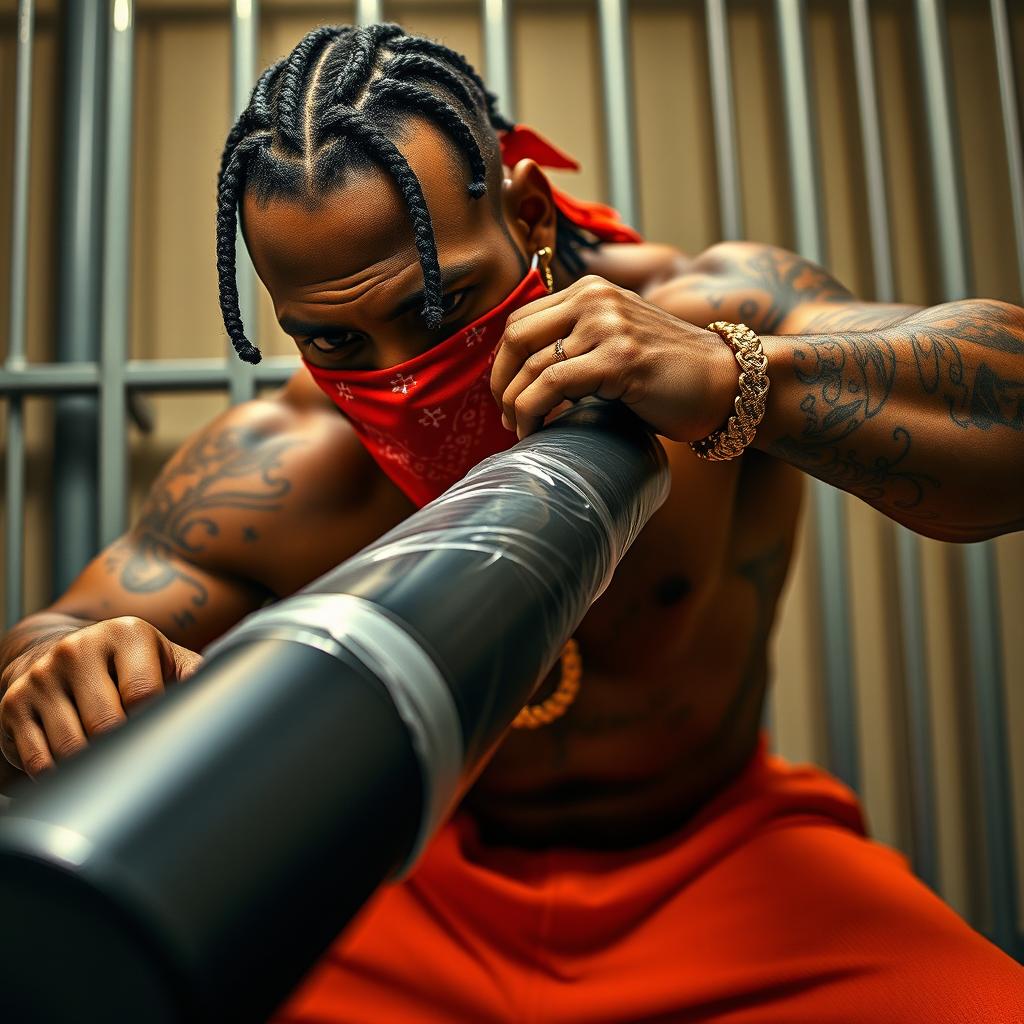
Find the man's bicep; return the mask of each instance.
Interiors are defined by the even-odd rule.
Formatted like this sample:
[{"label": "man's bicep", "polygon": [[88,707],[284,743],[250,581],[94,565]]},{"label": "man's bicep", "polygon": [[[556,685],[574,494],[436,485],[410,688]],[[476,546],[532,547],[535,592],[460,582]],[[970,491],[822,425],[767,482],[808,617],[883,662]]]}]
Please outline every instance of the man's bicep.
[{"label": "man's bicep", "polygon": [[96,621],[127,615],[136,616],[152,624],[174,642],[198,651],[272,596],[262,587],[250,581],[219,574],[190,562],[143,534],[129,532],[114,542],[94,559],[50,608],[54,611]]},{"label": "man's bicep", "polygon": [[121,615],[135,615],[155,625],[175,642],[197,650],[274,595],[260,582],[293,489],[295,472],[288,456],[303,447],[304,438],[268,403],[255,402],[229,410],[189,438],[169,460],[150,489],[133,527],[96,557],[51,608],[84,618],[105,619]]}]

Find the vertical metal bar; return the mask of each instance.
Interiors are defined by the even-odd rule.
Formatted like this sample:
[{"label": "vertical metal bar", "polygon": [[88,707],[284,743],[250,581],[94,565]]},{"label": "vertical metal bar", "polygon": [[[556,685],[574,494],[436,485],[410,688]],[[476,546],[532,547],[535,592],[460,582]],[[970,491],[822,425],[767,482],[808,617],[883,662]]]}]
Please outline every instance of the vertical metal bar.
[{"label": "vertical metal bar", "polygon": [[377,23],[384,21],[383,7],[383,0],[356,0],[356,21],[357,25],[365,25]]},{"label": "vertical metal bar", "polygon": [[818,141],[809,80],[809,59],[806,35],[806,12],[804,0],[776,0],[775,8],[780,57],[780,66],[786,114],[786,133],[797,250],[805,257],[816,262],[823,262],[825,250],[819,171],[817,160]]},{"label": "vertical metal bar", "polygon": [[1003,672],[999,631],[999,600],[995,577],[995,551],[992,542],[967,545],[964,552],[966,574],[965,578],[972,665],[975,686],[980,752],[988,879],[993,941],[1010,954],[1018,956],[1016,927],[1017,883],[1015,868],[1009,757],[1006,730],[1007,714],[1002,686]]},{"label": "vertical metal bar", "polygon": [[850,12],[853,53],[867,193],[870,236],[874,277],[875,302],[893,303],[895,293],[886,193],[886,183],[878,101],[876,89],[873,50],[868,0],[850,0]]},{"label": "vertical metal bar", "polygon": [[[937,854],[931,712],[928,685],[922,591],[920,541],[914,533],[895,524],[896,568],[900,598],[901,634],[907,714],[908,764],[910,775],[913,861],[916,874],[934,890],[939,884]],[[874,278],[874,299],[879,302],[893,302],[896,296],[891,251],[883,146],[875,78],[874,57],[868,0],[850,0],[851,31],[868,207],[868,219]]]},{"label": "vertical metal bar", "polygon": [[915,0],[916,23],[922,68],[929,158],[935,202],[943,299],[949,301],[966,297],[971,290],[966,223],[962,193],[962,174],[949,59],[944,6],[941,0]]},{"label": "vertical metal bar", "polygon": [[731,61],[726,4],[725,0],[705,0],[705,16],[708,46],[709,70],[715,143],[721,231],[722,239],[733,240],[743,238],[742,207],[731,73]]},{"label": "vertical metal bar", "polygon": [[[18,10],[13,176],[8,368],[17,368],[24,365],[26,350],[27,292],[27,237],[30,152],[32,51],[34,29],[34,0],[20,0]],[[7,421],[5,555],[5,626],[9,627],[22,617],[22,605],[25,481],[23,406],[20,396],[11,395],[8,400]]]},{"label": "vertical metal bar", "polygon": [[634,167],[633,104],[629,49],[629,34],[627,0],[598,0],[603,78],[610,202],[619,212],[623,220],[634,227],[638,225]]},{"label": "vertical metal bar", "polygon": [[130,297],[130,238],[132,186],[133,28],[133,0],[110,0],[107,130],[108,167],[106,177],[100,391],[100,544],[104,547],[124,532],[126,516],[127,474],[126,425],[127,403],[125,368],[128,352],[128,321]]},{"label": "vertical metal bar", "polygon": [[1007,158],[1017,255],[1019,290],[1017,297],[1018,302],[1024,302],[1024,148],[1022,144],[1011,42],[1005,0],[991,0],[991,12]]},{"label": "vertical metal bar", "polygon": [[922,586],[920,538],[901,526],[896,526],[897,576],[899,589],[904,681],[906,700],[911,799],[912,854],[915,873],[935,891],[940,884],[937,845],[931,705],[927,674],[926,641]]},{"label": "vertical metal bar", "polygon": [[[99,351],[104,180],[105,162],[106,0],[81,0],[64,6],[61,154],[61,201],[56,352],[60,362],[94,361]],[[95,553],[98,536],[98,400],[96,396],[63,396],[57,400],[54,446],[53,563],[53,591],[61,594]]]},{"label": "vertical metal bar", "polygon": [[[232,99],[233,119],[237,117],[247,105],[257,76],[259,0],[232,0]],[[239,225],[236,235],[236,277],[242,322],[250,338],[258,339],[258,325],[257,278]],[[255,393],[255,378],[252,366],[242,361],[228,343],[227,357],[230,378],[230,400],[234,404],[251,399]]]},{"label": "vertical metal bar", "polygon": [[[839,490],[815,480],[813,490],[825,661],[826,710],[830,769],[847,784],[856,788],[859,776],[856,707],[853,688],[854,668],[850,626],[849,571],[845,537],[844,494]],[[824,263],[824,234],[817,160],[817,138],[811,100],[806,32],[806,13],[803,0],[776,0],[775,8],[783,92],[797,250],[807,259]]]},{"label": "vertical metal bar", "polygon": [[27,243],[31,126],[32,80],[32,51],[34,32],[34,0],[20,0],[18,10],[13,174],[12,191],[12,235],[10,281],[9,334],[8,364],[24,364],[26,352],[27,290]]},{"label": "vertical metal bar", "polygon": [[483,0],[483,17],[486,75],[487,86],[499,97],[499,109],[508,120],[515,120],[515,105],[512,46],[511,39],[511,0]]},{"label": "vertical metal bar", "polygon": [[[1002,678],[1000,625],[992,544],[965,544],[963,550],[967,590],[966,610],[979,736],[987,878],[994,941],[1010,953],[1015,946],[1016,884],[1013,851],[1012,814],[1009,790],[1009,770],[1005,730],[1006,717]],[[948,301],[966,297],[972,289],[962,176],[944,4],[939,0],[915,0],[915,16],[922,66],[926,120],[938,236],[943,298]]]}]

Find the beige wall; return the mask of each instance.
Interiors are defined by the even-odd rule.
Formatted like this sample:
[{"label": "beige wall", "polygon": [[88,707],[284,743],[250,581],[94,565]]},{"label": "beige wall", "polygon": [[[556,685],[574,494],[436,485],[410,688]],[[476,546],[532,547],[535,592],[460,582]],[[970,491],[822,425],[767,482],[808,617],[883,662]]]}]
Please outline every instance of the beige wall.
[{"label": "beige wall", "polygon": [[[229,24],[224,0],[142,0],[138,3],[132,355],[138,357],[210,356],[225,350],[214,272],[214,188],[218,160],[229,123]],[[637,116],[636,145],[642,227],[648,236],[695,253],[718,239],[718,215],[702,8],[696,0],[634,0],[632,24]],[[847,498],[863,790],[869,820],[877,838],[907,849],[909,844],[906,738],[891,524],[857,499]],[[924,573],[939,810],[942,893],[959,911],[981,924],[983,871],[959,551],[925,540]],[[595,5],[584,0],[519,0],[515,25],[518,117],[550,135],[584,163],[581,174],[553,173],[556,184],[585,197],[607,199]],[[900,300],[926,304],[940,299],[910,4],[875,2],[873,23],[888,165],[891,226]],[[987,3],[951,3],[952,43],[977,294],[1019,301]],[[845,3],[809,4],[830,268],[861,296],[871,298],[871,271]],[[730,17],[746,237],[793,246],[771,4],[731,2]],[[793,759],[825,760],[814,554],[806,529],[775,637],[775,746]],[[57,51],[52,2],[41,4],[35,60],[30,270],[29,348],[33,359],[48,359],[52,347],[54,262]],[[1024,804],[1024,712],[1024,534],[997,541],[1003,643],[1014,746],[1015,803]],[[46,600],[51,403],[37,398],[28,403],[27,608],[37,608]],[[203,395],[151,398],[157,429],[148,437],[132,432],[133,494],[136,503],[162,462],[189,431],[224,407],[226,397]],[[407,0],[386,5],[386,16],[456,47],[483,70],[483,49],[476,4]],[[350,19],[351,4],[264,2],[260,58],[268,64],[316,23]],[[4,0],[0,20],[0,198],[9,195],[13,81],[13,0]],[[261,294],[259,345],[270,354],[293,352]],[[1024,3],[1011,2],[1018,68],[1024,68]],[[0,308],[7,309],[8,249],[0,247]],[[9,203],[0,201],[0,239],[9,238]],[[1018,822],[1019,848],[1024,849],[1024,822]]]}]

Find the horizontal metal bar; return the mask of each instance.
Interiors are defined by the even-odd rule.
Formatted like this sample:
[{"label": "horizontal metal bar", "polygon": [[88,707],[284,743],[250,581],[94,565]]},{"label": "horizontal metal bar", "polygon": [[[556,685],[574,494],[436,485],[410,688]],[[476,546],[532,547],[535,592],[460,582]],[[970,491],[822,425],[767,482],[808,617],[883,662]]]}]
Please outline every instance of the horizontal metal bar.
[{"label": "horizontal metal bar", "polygon": [[[134,390],[161,392],[229,389],[231,378],[223,359],[131,360],[125,366],[126,387]],[[0,396],[15,395],[44,395],[78,393],[94,393],[99,390],[100,368],[94,361],[46,365],[36,364],[0,369]],[[256,383],[263,385],[282,384],[302,368],[297,359],[290,357],[270,357],[253,367]]]}]

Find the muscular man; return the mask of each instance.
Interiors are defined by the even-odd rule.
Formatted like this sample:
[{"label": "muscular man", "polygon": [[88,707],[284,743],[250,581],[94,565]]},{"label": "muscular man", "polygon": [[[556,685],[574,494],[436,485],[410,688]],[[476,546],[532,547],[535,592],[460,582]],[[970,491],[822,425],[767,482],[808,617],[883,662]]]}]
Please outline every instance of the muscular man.
[{"label": "muscular man", "polygon": [[[3,754],[36,777],[197,666],[202,648],[252,609],[290,594],[359,550],[415,510],[417,458],[346,413],[349,379],[393,369],[397,396],[417,385],[401,367],[430,364],[432,350],[497,308],[523,280],[534,254],[554,250],[552,290],[511,312],[487,378],[491,419],[504,414],[509,446],[565,403],[592,394],[629,403],[663,438],[673,489],[578,630],[584,685],[567,714],[546,728],[511,730],[458,809],[458,835],[445,829],[419,872],[375,901],[280,1020],[1008,1020],[1024,1003],[1024,973],[915,881],[901,858],[865,838],[853,795],[820,772],[785,768],[758,744],[769,634],[790,558],[807,473],[850,491],[921,534],[953,541],[991,537],[1024,524],[1024,310],[998,301],[970,300],[928,308],[863,304],[821,268],[768,244],[721,243],[696,256],[633,238],[603,212],[557,192],[533,158],[501,160],[496,130],[517,138],[463,57],[388,25],[315,30],[264,75],[228,140],[219,182],[218,265],[227,331],[244,359],[259,359],[238,318],[232,254],[236,202],[256,269],[305,364],[278,393],[234,407],[197,432],[166,465],[133,527],[94,560],[57,602],[15,626],[1,647]],[[723,426],[737,390],[737,362],[720,335],[702,328],[714,320],[746,323],[761,336],[772,386],[754,445],[732,461],[702,462],[689,445]],[[623,898],[631,913],[617,917],[613,887],[678,855],[694,858],[683,879]],[[558,682],[557,668],[536,692],[538,700]]]}]

